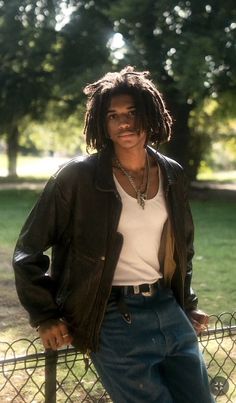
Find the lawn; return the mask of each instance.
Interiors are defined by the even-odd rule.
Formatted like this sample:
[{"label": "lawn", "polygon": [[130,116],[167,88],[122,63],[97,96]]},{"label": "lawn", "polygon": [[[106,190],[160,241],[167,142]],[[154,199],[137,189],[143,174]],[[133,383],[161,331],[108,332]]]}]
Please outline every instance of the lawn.
[{"label": "lawn", "polygon": [[235,311],[236,307],[236,279],[235,272],[236,250],[236,204],[234,200],[228,201],[220,199],[214,199],[216,200],[202,201],[193,200],[191,203],[195,225],[195,248],[194,267],[193,286],[198,293],[201,307],[211,313],[219,313],[225,311]]},{"label": "lawn", "polygon": [[14,285],[14,277],[11,262],[13,250],[18,234],[27,214],[38,196],[39,191],[25,190],[0,190],[0,215],[1,219],[0,234],[0,285],[1,289],[0,296],[0,321],[1,341],[11,341],[23,337],[35,337],[34,331],[29,327],[27,314],[19,304]]}]

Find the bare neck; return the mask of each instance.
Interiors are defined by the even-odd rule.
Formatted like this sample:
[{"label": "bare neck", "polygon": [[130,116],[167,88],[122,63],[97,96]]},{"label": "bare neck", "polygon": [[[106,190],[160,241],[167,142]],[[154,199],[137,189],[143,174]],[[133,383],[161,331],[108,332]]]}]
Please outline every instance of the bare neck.
[{"label": "bare neck", "polygon": [[115,154],[122,166],[128,170],[129,171],[138,172],[138,171],[143,169],[145,165],[146,159],[146,150],[147,149],[143,148],[139,150],[122,150],[122,152],[118,151],[120,150],[115,150]]}]

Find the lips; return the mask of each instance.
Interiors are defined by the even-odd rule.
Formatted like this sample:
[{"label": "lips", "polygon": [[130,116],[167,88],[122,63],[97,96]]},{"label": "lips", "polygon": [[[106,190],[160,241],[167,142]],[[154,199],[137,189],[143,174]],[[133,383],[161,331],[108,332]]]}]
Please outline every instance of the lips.
[{"label": "lips", "polygon": [[128,130],[118,133],[118,135],[116,136],[120,137],[124,137],[129,136],[137,134],[136,133],[132,131],[126,131]]}]

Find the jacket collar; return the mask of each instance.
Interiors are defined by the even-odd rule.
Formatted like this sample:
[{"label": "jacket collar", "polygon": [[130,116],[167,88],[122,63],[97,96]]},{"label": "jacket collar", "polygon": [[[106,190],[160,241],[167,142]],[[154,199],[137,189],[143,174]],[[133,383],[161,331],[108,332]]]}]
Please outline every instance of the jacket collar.
[{"label": "jacket collar", "polygon": [[113,149],[112,145],[107,145],[103,150],[98,153],[96,170],[95,179],[95,185],[98,190],[105,191],[116,191],[116,189],[113,177],[112,164]]},{"label": "jacket collar", "polygon": [[177,163],[168,157],[167,157],[156,150],[149,146],[147,148],[149,153],[154,156],[155,159],[156,157],[157,162],[159,165],[162,172],[164,178],[167,184],[167,186],[170,186],[176,183],[177,179],[176,173],[176,169],[173,167],[179,164]]},{"label": "jacket collar", "polygon": [[[95,185],[98,190],[103,191],[112,192],[116,192],[116,188],[113,177],[112,164],[113,149],[112,145],[107,145],[103,150],[98,153],[97,158],[97,162],[95,178]],[[176,183],[176,179],[175,170],[171,168],[171,160],[160,153],[151,147],[147,145],[147,152],[154,157],[159,165],[163,175],[164,179],[164,184],[168,187]]]}]

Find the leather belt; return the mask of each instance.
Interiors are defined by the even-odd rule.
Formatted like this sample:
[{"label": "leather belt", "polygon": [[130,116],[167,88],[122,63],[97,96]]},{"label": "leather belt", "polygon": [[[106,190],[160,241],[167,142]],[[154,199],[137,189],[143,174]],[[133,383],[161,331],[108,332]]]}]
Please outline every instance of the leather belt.
[{"label": "leather belt", "polygon": [[130,295],[135,295],[152,296],[156,293],[159,283],[158,281],[152,284],[144,284],[132,286],[131,285],[127,286],[112,286],[112,291],[121,293],[122,294],[125,296]]}]

